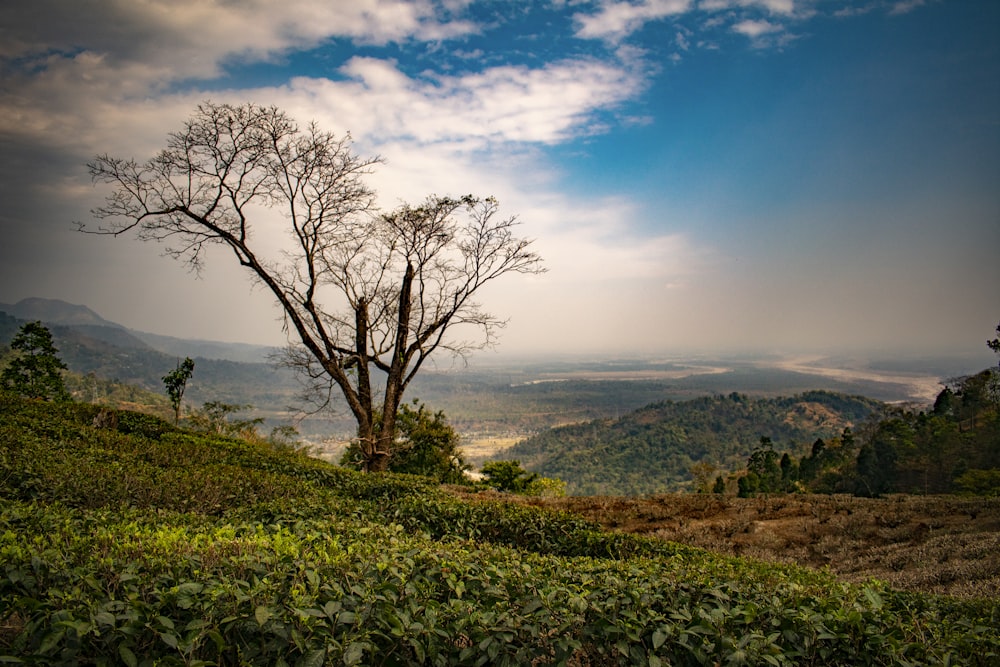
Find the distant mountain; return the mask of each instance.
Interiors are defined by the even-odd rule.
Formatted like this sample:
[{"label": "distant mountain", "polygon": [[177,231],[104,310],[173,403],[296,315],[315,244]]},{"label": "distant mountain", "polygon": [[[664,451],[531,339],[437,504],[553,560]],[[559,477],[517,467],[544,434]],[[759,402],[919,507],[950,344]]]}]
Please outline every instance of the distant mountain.
[{"label": "distant mountain", "polygon": [[272,354],[276,352],[279,348],[242,343],[229,343],[225,342],[185,339],[144,332],[132,331],[133,335],[151,347],[165,353],[181,358],[185,356],[250,363],[264,363],[269,361]]},{"label": "distant mountain", "polygon": [[72,304],[59,300],[33,297],[23,299],[15,304],[0,304],[0,310],[19,319],[27,321],[41,321],[47,324],[55,324],[69,326],[99,326],[122,329],[126,329],[119,324],[106,320],[86,306]]},{"label": "distant mountain", "polygon": [[566,481],[569,493],[579,495],[629,495],[672,492],[686,489],[692,479],[691,467],[700,461],[717,466],[721,471],[740,469],[763,435],[771,439],[777,451],[790,450],[801,456],[817,438],[840,434],[845,427],[857,425],[884,405],[871,399],[825,391],[810,391],[788,398],[755,398],[734,392],[727,396],[708,396],[685,401],[666,401],[652,404],[613,420],[598,420],[544,431],[504,451],[503,459],[518,459],[526,469]]},{"label": "distant mountain", "polygon": [[[175,346],[172,351],[162,351],[140,339],[141,334],[104,319],[86,307],[42,299],[27,299],[13,306],[0,304],[0,345],[7,345],[25,321],[41,320],[51,331],[59,356],[72,372],[136,386],[158,394],[163,392],[162,376],[175,367],[178,357],[189,356],[195,360],[195,370],[185,395],[185,402],[194,407],[210,400],[255,407],[256,414],[277,420],[286,419],[288,406],[296,404],[296,393],[300,389],[291,370],[266,363],[249,363],[201,356],[201,352],[214,352],[220,356],[228,353],[225,343],[209,343],[151,336],[151,340],[167,339]],[[329,432],[333,427],[324,422],[315,428]],[[236,355],[246,353],[237,345]],[[7,309],[22,314],[14,317]]]},{"label": "distant mountain", "polygon": [[[23,321],[41,321],[50,327],[55,325],[72,328],[88,337],[128,349],[152,349],[174,357],[186,357],[233,361],[248,363],[265,363],[274,351],[273,347],[247,344],[185,339],[132,330],[122,325],[105,319],[86,306],[71,304],[61,300],[32,297],[24,299],[15,304],[0,304],[0,311]],[[9,336],[5,336],[4,341],[9,340]]]}]

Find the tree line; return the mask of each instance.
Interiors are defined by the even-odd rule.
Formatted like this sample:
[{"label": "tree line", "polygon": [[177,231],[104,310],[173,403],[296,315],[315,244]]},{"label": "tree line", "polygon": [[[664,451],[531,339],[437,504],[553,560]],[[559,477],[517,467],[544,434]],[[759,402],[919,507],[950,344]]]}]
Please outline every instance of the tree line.
[{"label": "tree line", "polygon": [[567,482],[570,493],[581,495],[629,495],[681,491],[694,485],[710,490],[713,477],[718,470],[733,470],[741,467],[762,432],[783,443],[836,435],[845,425],[860,422],[883,406],[876,400],[824,391],[812,391],[789,397],[760,398],[734,392],[727,395],[705,396],[687,400],[655,402],[616,419],[603,419],[551,429],[524,440],[504,454],[522,460],[529,469]]},{"label": "tree line", "polygon": [[[787,451],[779,456],[770,438],[763,436],[747,460],[746,468],[726,478],[718,475],[710,490],[717,493],[736,490],[739,496],[783,492],[848,493],[860,496],[875,497],[891,493],[929,494],[964,493],[983,495],[1000,495],[1000,368],[991,368],[973,375],[951,380],[944,386],[929,411],[887,406],[883,413],[865,421],[856,429],[846,428],[837,437],[815,440],[807,454],[797,457]],[[998,325],[998,338],[986,342],[989,347],[1000,355],[1000,329]],[[709,491],[704,484],[699,490]]]}]

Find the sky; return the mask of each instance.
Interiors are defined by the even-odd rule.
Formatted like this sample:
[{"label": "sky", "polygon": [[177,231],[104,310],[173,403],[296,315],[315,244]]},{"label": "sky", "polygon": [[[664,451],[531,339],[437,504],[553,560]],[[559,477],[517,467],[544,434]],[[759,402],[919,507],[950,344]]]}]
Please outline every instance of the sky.
[{"label": "sky", "polygon": [[227,254],[211,254],[200,277],[136,238],[80,235],[73,222],[89,223],[107,191],[92,183],[85,164],[99,153],[147,160],[203,101],[276,105],[299,121],[352,137],[354,152],[385,159],[370,180],[386,209],[432,195],[494,195],[545,260],[546,274],[506,277],[481,295],[486,310],[510,319],[497,348],[505,353],[664,354],[899,352],[938,355],[984,352],[1000,317],[1000,3],[980,0],[411,0],[91,0],[0,3],[0,304],[35,296],[83,304],[130,328],[180,337],[267,344],[284,343],[277,310]]}]

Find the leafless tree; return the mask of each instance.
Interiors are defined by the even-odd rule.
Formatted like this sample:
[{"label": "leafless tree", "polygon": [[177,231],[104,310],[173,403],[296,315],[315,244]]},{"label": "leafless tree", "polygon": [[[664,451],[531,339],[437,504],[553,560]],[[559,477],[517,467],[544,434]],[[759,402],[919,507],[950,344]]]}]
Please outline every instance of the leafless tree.
[{"label": "leafless tree", "polygon": [[[431,355],[441,350],[460,355],[492,344],[505,321],[481,309],[474,296],[485,285],[508,273],[543,272],[540,257],[530,249],[531,241],[515,236],[516,219],[498,216],[498,204],[493,198],[431,196],[419,205],[404,205],[390,212],[380,212],[364,178],[380,160],[353,155],[349,137],[337,137],[311,124],[301,130],[285,112],[273,107],[203,103],[179,132],[169,135],[166,149],[144,163],[101,155],[88,165],[94,180],[114,187],[94,216],[104,222],[93,233],[119,235],[134,230],[140,239],[167,243],[167,253],[199,271],[209,245],[227,247],[258,283],[271,293],[281,307],[289,340],[287,363],[302,373],[326,405],[339,391],[355,417],[365,470],[385,470],[395,438],[397,409],[410,382]],[[286,244],[277,252],[260,238],[274,224],[287,228]],[[476,330],[471,339],[456,338],[457,329]]]}]

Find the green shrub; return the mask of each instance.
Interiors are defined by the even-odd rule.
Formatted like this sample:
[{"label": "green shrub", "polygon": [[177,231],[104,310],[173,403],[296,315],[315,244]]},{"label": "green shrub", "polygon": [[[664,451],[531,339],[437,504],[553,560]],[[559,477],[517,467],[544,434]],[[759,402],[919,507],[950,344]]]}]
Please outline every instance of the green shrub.
[{"label": "green shrub", "polygon": [[527,664],[654,665],[747,664],[796,665],[995,664],[1000,657],[1000,604],[995,600],[966,601],[895,591],[875,582],[862,586],[838,582],[829,573],[720,556],[658,540],[606,532],[576,516],[505,503],[460,501],[420,477],[361,474],[288,452],[231,439],[152,426],[124,432],[91,425],[98,408],[46,405],[0,397],[0,662],[31,664],[219,665],[334,664],[439,665]]}]

